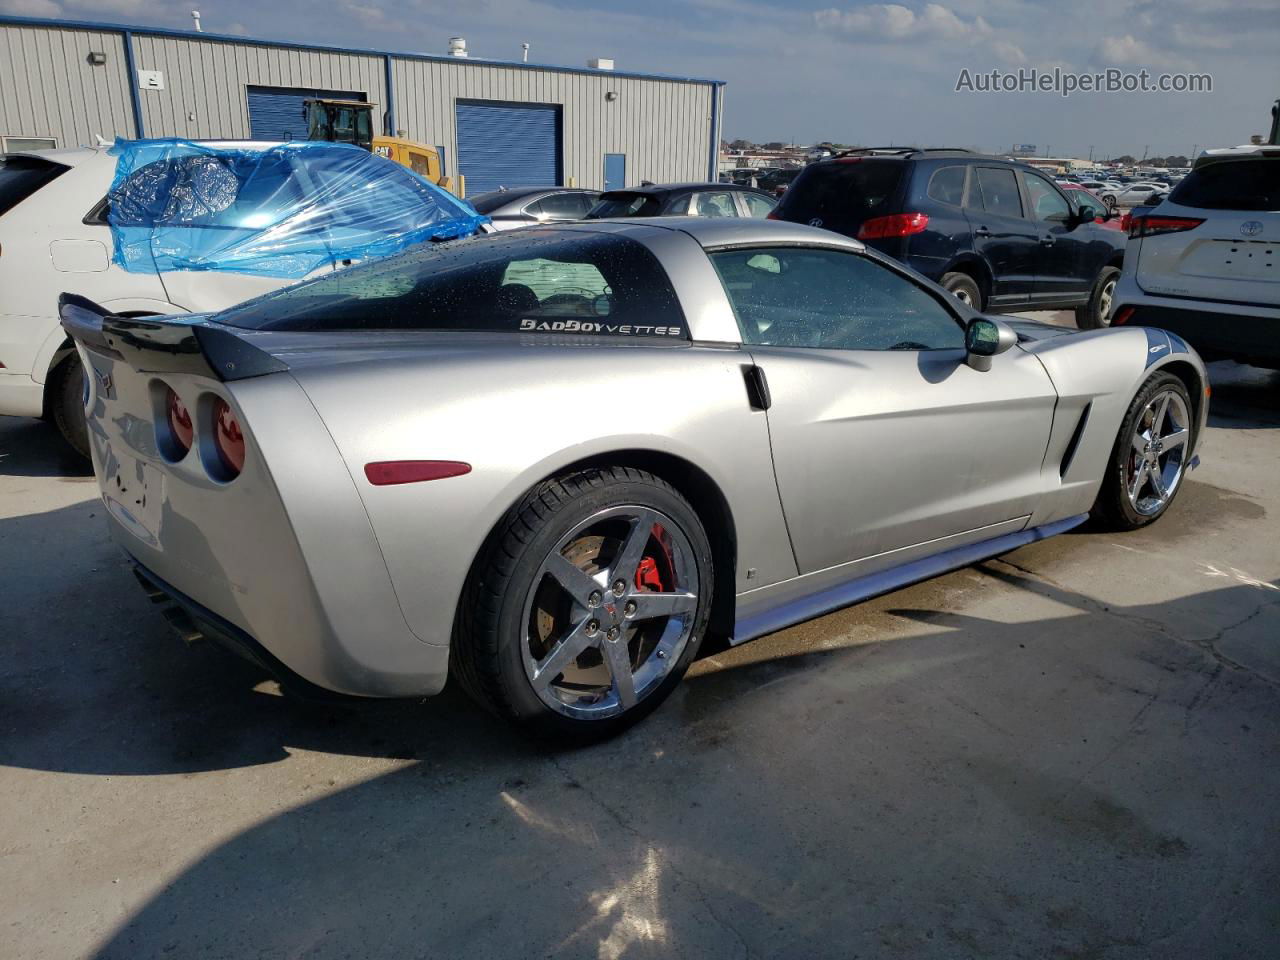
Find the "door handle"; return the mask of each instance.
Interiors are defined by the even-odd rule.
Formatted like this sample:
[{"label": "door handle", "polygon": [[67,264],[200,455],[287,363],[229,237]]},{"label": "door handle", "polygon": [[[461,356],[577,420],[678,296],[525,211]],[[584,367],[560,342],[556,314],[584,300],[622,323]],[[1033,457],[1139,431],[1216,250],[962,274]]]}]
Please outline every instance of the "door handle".
[{"label": "door handle", "polygon": [[746,387],[749,405],[755,410],[768,410],[771,405],[771,395],[764,371],[758,366],[753,364],[742,368]]},{"label": "door handle", "polygon": [[1045,236],[1040,238],[1040,243],[1045,246],[1052,246],[1057,241],[1051,236]]},{"label": "door handle", "polygon": [[980,237],[989,237],[991,234],[990,230],[985,226],[979,226],[974,231],[974,235]]}]

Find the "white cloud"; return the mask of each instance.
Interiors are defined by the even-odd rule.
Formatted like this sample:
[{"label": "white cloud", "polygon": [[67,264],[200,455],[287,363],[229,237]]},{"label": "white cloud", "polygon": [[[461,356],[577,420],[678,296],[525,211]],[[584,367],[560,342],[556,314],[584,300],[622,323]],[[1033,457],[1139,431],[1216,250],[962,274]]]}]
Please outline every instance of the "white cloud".
[{"label": "white cloud", "polygon": [[1095,50],[1095,58],[1099,63],[1130,66],[1137,64],[1149,64],[1158,58],[1153,49],[1145,42],[1137,39],[1130,34],[1119,36],[1107,36],[1100,41]]},{"label": "white cloud", "polygon": [[61,7],[53,0],[0,0],[0,12],[13,15],[47,17],[54,17],[61,16],[63,12]]},{"label": "white cloud", "polygon": [[831,8],[815,12],[814,19],[819,28],[834,32],[850,42],[885,42],[932,41],[970,46],[985,44],[987,49],[1002,62],[1017,64],[1026,62],[1027,58],[1019,44],[1007,36],[1000,36],[981,15],[967,19],[941,4],[928,3],[918,12],[900,4],[872,4],[848,10]]}]

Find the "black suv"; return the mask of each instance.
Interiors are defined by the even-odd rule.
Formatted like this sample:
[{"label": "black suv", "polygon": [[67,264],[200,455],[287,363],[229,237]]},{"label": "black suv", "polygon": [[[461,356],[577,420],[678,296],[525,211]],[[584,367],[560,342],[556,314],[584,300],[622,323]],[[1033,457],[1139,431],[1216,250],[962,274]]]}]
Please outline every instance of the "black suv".
[{"label": "black suv", "polygon": [[1104,326],[1127,240],[1124,232],[1101,225],[1107,211],[1084,200],[1071,200],[1050,179],[1029,166],[961,150],[874,148],[848,152],[808,165],[783,196],[772,218],[823,227],[858,239],[904,263],[977,308],[990,312],[1074,308],[1080,328]]}]

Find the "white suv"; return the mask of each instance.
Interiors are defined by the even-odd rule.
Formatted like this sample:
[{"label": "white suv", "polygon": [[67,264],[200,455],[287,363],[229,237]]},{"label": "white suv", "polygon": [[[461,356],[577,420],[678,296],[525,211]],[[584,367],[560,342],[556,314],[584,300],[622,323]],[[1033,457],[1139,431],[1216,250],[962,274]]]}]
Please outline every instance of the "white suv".
[{"label": "white suv", "polygon": [[1122,274],[1113,297],[1112,324],[1161,327],[1182,336],[1207,359],[1230,358],[1260,366],[1280,368],[1280,146],[1261,145],[1206,151],[1197,161],[1193,170],[1161,205],[1132,215]]},{"label": "white suv", "polygon": [[[470,231],[479,219],[472,209],[394,162],[340,143],[190,142],[167,153],[163,141],[121,141],[118,146],[0,154],[0,414],[51,418],[72,446],[87,456],[81,363],[57,320],[58,296],[65,291],[82,295],[125,317],[217,311],[289,284],[307,274],[339,269],[355,260],[395,252],[412,242]],[[127,214],[112,214],[107,201],[123,151],[137,157],[162,156],[134,170],[118,188],[132,210],[143,196],[157,208],[139,213],[155,232],[133,237],[125,266],[110,223],[131,228]],[[207,244],[214,253],[188,267],[173,253],[175,236],[179,251],[202,250],[198,233],[257,251],[274,250],[295,269],[287,270],[261,260],[212,263],[220,246]],[[189,155],[192,149],[221,156],[227,165],[207,163],[210,157]]]}]

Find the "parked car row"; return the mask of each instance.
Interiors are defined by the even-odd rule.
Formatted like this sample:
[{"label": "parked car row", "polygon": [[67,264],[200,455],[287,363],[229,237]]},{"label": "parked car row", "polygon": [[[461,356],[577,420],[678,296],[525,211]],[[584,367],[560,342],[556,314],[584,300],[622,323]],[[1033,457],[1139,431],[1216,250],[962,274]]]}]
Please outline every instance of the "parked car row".
[{"label": "parked car row", "polygon": [[992,312],[1072,308],[1082,329],[1104,326],[1124,253],[1124,235],[1107,227],[1108,212],[1088,199],[1073,202],[1049,177],[1031,166],[963,150],[892,148],[848,152],[808,165],[782,198],[772,217],[817,226],[856,238],[906,264],[977,309]]},{"label": "parked car row", "polygon": [[775,198],[763,190],[737,184],[696,182],[671,184],[643,184],[637,187],[601,192],[559,187],[503,189],[478,195],[470,200],[477,211],[490,217],[495,228],[501,230],[541,223],[567,222],[572,220],[652,216],[765,217],[775,208]]}]

